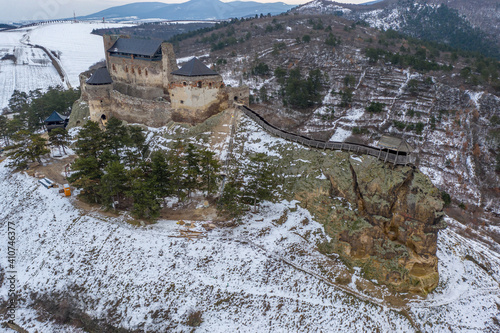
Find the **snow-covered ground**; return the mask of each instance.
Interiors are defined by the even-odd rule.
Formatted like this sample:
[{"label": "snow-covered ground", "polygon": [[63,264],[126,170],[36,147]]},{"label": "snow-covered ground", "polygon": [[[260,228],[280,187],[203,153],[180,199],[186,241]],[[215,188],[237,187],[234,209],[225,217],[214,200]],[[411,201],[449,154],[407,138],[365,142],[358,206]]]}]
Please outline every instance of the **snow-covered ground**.
[{"label": "snow-covered ground", "polygon": [[[400,296],[401,302],[388,302],[383,298],[391,295],[387,288],[366,281],[355,271],[349,284],[337,284],[336,279],[341,273],[352,274],[335,256],[327,257],[317,251],[316,242],[328,239],[322,225],[316,222],[309,212],[293,202],[265,203],[259,213],[245,215],[242,225],[232,228],[219,228],[205,234],[205,238],[194,240],[176,237],[184,227],[173,221],[163,220],[152,226],[138,228],[127,223],[128,215],[113,218],[79,210],[66,198],[39,185],[35,179],[23,174],[11,174],[4,161],[0,166],[0,225],[3,232],[0,236],[0,267],[7,267],[7,223],[14,223],[16,230],[18,293],[24,300],[17,313],[18,323],[29,331],[49,329],[64,332],[59,326],[37,320],[34,311],[29,309],[31,292],[50,295],[56,293],[69,295],[87,314],[127,328],[159,332],[189,332],[192,328],[185,325],[187,313],[192,310],[201,310],[203,321],[197,332],[427,332],[497,332],[494,320],[499,320],[500,288],[500,256],[479,242],[462,237],[455,232],[461,225],[449,218],[450,227],[440,233],[438,244],[439,269],[441,278],[438,288],[426,298]],[[290,144],[267,134],[245,116],[237,132],[246,134],[245,149],[253,151],[279,150],[281,145]],[[379,290],[369,294],[361,287],[367,283]],[[1,287],[0,298],[6,300],[7,288]],[[201,222],[195,222],[199,231]]]},{"label": "snow-covered ground", "polygon": [[92,23],[88,22],[74,23],[67,23],[55,23],[8,31],[0,32],[0,59],[9,54],[14,54],[18,60],[0,60],[0,109],[6,107],[9,99],[15,89],[26,92],[37,89],[45,90],[50,86],[62,85],[66,87],[61,78],[53,66],[50,59],[42,49],[29,46],[28,44],[43,46],[47,49],[59,55],[59,62],[65,73],[65,76],[73,88],[77,88],[79,84],[79,74],[87,69],[93,64],[105,58],[102,37],[90,34],[93,29],[106,28],[124,26],[124,24],[104,23]]},{"label": "snow-covered ground", "polygon": [[[51,86],[61,85],[62,81],[56,70],[53,66],[50,59],[42,49],[30,47],[19,42],[27,32],[23,30],[10,31],[0,32],[0,59],[5,59],[0,61],[0,109],[6,107],[11,96],[15,89],[26,92],[40,88],[45,89]],[[10,56],[15,56],[15,62]]]}]

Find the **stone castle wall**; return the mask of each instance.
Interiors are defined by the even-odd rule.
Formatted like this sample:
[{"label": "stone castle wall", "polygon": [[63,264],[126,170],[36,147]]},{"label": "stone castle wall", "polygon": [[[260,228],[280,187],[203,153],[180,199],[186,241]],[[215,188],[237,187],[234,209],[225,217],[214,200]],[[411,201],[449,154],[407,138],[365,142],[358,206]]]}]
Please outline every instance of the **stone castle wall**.
[{"label": "stone castle wall", "polygon": [[[113,81],[113,85],[89,85],[85,83],[88,73],[83,73],[80,77],[82,96],[82,100],[88,101],[90,112],[91,120],[101,122],[111,117],[115,117],[130,123],[139,123],[155,127],[163,126],[171,121],[193,123],[199,123],[220,112],[232,106],[235,102],[248,104],[249,92],[248,87],[233,88],[225,86],[221,75],[192,77],[178,76],[170,74],[178,68],[172,44],[162,42],[162,61],[155,61],[111,56],[106,52],[107,68]],[[118,38],[128,38],[124,36],[110,36],[106,35],[103,39],[105,50],[110,49]]]},{"label": "stone castle wall", "polygon": [[164,126],[172,120],[173,110],[170,103],[166,101],[147,100],[122,94],[114,89],[110,94],[111,100],[110,112],[112,116],[130,123],[137,123],[147,125],[147,126],[158,127]]},{"label": "stone castle wall", "polygon": [[176,81],[169,84],[168,89],[173,108],[195,111],[199,109],[206,109],[218,101],[221,89],[224,85],[222,78],[223,77],[217,76],[189,77],[175,76]]}]

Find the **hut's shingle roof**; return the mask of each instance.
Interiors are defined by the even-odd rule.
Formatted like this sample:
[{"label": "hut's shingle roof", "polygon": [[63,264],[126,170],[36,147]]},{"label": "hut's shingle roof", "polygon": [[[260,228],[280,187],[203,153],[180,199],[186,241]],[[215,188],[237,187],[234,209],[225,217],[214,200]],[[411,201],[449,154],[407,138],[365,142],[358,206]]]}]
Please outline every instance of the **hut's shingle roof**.
[{"label": "hut's shingle roof", "polygon": [[87,84],[92,85],[101,85],[110,84],[113,82],[108,71],[106,67],[101,67],[96,70],[93,74],[86,82]]},{"label": "hut's shingle roof", "polygon": [[183,67],[171,73],[174,75],[183,76],[190,76],[188,77],[197,76],[211,76],[218,75],[217,73],[209,68],[204,64],[196,57],[188,61]]},{"label": "hut's shingle roof", "polygon": [[58,113],[59,112],[54,111],[45,121],[46,122],[61,122],[66,120],[68,118],[65,116],[63,116]]},{"label": "hut's shingle roof", "polygon": [[395,150],[400,152],[411,153],[413,149],[412,148],[406,141],[400,138],[393,137],[385,135],[383,135],[379,141],[378,144],[379,147],[387,149]]}]

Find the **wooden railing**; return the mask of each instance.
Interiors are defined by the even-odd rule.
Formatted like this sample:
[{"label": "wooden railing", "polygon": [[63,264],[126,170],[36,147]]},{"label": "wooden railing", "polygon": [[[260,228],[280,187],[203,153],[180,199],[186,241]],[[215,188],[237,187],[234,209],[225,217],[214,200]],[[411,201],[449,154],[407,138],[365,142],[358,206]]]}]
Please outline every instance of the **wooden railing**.
[{"label": "wooden railing", "polygon": [[315,140],[307,137],[287,132],[276,127],[270,124],[263,118],[254,111],[246,106],[239,104],[238,106],[241,111],[272,135],[313,148],[319,149],[340,150],[373,156],[385,162],[401,165],[415,164],[415,157],[410,154],[406,155],[407,154],[402,155],[390,152],[385,149],[383,149],[361,144],[340,142]]}]

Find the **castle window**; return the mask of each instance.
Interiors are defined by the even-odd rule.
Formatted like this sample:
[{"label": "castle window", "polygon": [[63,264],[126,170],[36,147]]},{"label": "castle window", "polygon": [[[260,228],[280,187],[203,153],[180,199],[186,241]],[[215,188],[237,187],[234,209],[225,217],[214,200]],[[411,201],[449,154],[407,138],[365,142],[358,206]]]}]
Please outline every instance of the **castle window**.
[{"label": "castle window", "polygon": [[125,67],[125,72],[128,73],[128,66]]},{"label": "castle window", "polygon": [[138,74],[141,75],[141,70],[142,69],[138,68]]},{"label": "castle window", "polygon": [[209,88],[212,88],[212,83],[210,81],[209,85]]},{"label": "castle window", "polygon": [[112,68],[114,72],[115,71],[116,73],[116,68],[115,64],[112,64]]},{"label": "castle window", "polygon": [[187,86],[187,83],[185,82],[183,82],[183,86]]},{"label": "castle window", "polygon": [[102,114],[101,117],[102,120],[106,120],[107,119],[106,115]]},{"label": "castle window", "polygon": [[132,65],[131,69],[131,73],[134,74],[135,73],[134,68]]},{"label": "castle window", "polygon": [[184,104],[184,101],[182,100],[179,102],[182,104]]},{"label": "castle window", "polygon": [[238,101],[238,96],[234,96],[234,101]]},{"label": "castle window", "polygon": [[202,88],[202,82],[200,81],[197,82],[197,87],[200,88]]},{"label": "castle window", "polygon": [[145,69],[145,76],[148,76],[148,71],[149,70]]}]

